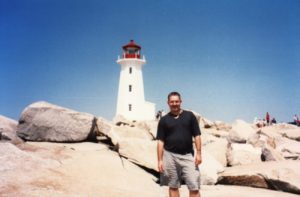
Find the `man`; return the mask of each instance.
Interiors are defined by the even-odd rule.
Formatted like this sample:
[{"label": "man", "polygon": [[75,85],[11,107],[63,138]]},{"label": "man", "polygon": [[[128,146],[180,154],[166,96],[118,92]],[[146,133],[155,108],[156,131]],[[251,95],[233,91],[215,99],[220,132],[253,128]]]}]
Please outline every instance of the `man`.
[{"label": "man", "polygon": [[[198,165],[202,162],[201,151],[201,140],[200,136],[201,134],[198,122],[195,116],[192,112],[183,110],[181,108],[181,95],[177,92],[171,92],[168,96],[168,103],[170,110],[170,112],[161,118],[158,125],[157,135],[158,145],[157,143],[158,166],[159,171],[161,174],[161,185],[165,185],[169,186],[169,197],[179,197],[179,189],[182,180],[184,180],[189,190],[190,197],[200,197],[200,175]],[[196,151],[193,150],[193,137],[196,145]]]}]

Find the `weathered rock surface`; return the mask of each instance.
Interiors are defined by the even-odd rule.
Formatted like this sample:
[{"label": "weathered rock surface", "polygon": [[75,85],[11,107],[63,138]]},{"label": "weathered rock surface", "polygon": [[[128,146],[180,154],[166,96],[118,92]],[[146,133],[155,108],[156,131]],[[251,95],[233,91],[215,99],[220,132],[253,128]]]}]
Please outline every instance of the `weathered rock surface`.
[{"label": "weathered rock surface", "polygon": [[232,128],[232,126],[227,123],[226,123],[222,121],[214,121],[213,123],[213,127],[217,129],[217,130],[230,131]]},{"label": "weathered rock surface", "polygon": [[249,144],[245,144],[231,143],[227,153],[227,158],[229,166],[242,165],[253,163],[261,162],[261,152],[262,154],[261,148],[255,148],[251,145]]},{"label": "weathered rock surface", "polygon": [[298,127],[294,125],[283,123],[279,123],[281,124],[276,124],[261,128],[261,131],[273,137],[280,136],[288,138],[292,140],[300,141],[300,127]]},{"label": "weathered rock surface", "polygon": [[202,139],[203,149],[210,153],[214,158],[220,162],[224,167],[227,166],[227,159],[226,155],[227,151],[228,141],[224,138],[219,138],[215,137],[212,135],[204,133],[204,134],[201,135]]},{"label": "weathered rock surface", "polygon": [[113,127],[114,133],[116,133],[121,139],[128,138],[136,138],[148,140],[150,141],[154,139],[153,138],[151,134],[146,130],[139,128],[135,127],[121,126],[115,126]]},{"label": "weathered rock surface", "polygon": [[265,162],[257,164],[252,164],[232,167],[230,168],[226,168],[224,172],[220,174],[218,183],[221,184],[239,185],[246,186],[274,189],[288,192],[293,193],[300,194],[300,161],[289,161],[271,162]]},{"label": "weathered rock surface", "polygon": [[95,140],[96,136],[94,132],[95,123],[96,123],[94,116],[86,113],[82,113],[78,112],[65,108],[54,105],[46,102],[38,102],[30,105],[23,111],[21,116],[17,130],[17,135],[23,139],[31,141],[40,141],[63,142],[76,142],[88,140]]},{"label": "weathered rock surface", "polygon": [[266,144],[265,145],[262,149],[262,160],[265,161],[284,161],[285,159],[282,153],[279,151],[270,146],[271,145]]},{"label": "weathered rock surface", "polygon": [[156,152],[157,142],[155,141],[151,141],[143,139],[133,138],[128,138],[121,140],[119,143],[119,150],[118,150],[120,155],[137,164],[153,170],[158,171],[157,164],[157,157]]},{"label": "weathered rock surface", "polygon": [[136,126],[139,128],[143,129],[144,130],[148,131],[148,132],[152,137],[152,139],[155,139],[156,138],[158,123],[159,122],[155,120],[153,121],[145,121],[137,122]]},{"label": "weathered rock surface", "polygon": [[[112,196],[110,197],[123,196],[127,197],[134,196],[142,196],[149,197],[162,195],[162,190],[156,182],[157,178],[150,174],[123,158],[120,158],[118,154],[108,149],[106,145],[86,142],[82,143],[63,144],[36,142],[27,142],[25,156],[22,150],[21,156],[16,159],[23,162],[13,162],[14,158],[10,159],[6,157],[14,157],[13,153],[19,155],[20,150],[15,150],[10,143],[8,146],[14,152],[1,151],[1,155],[5,154],[5,158],[1,156],[0,196],[65,196],[69,197],[74,196]],[[59,160],[59,165],[53,165],[51,160],[39,159],[41,155],[46,154]],[[52,150],[60,150],[59,152]],[[54,159],[54,163],[57,163]]]},{"label": "weathered rock surface", "polygon": [[117,127],[114,124],[100,117],[98,118],[97,119],[97,135],[100,136],[104,136],[111,141],[114,146],[118,146],[118,144],[121,139],[119,135],[114,131],[114,127]]},{"label": "weathered rock surface", "polygon": [[204,185],[213,185],[217,182],[219,173],[224,171],[224,168],[222,164],[218,161],[208,152],[204,150],[202,152],[202,156],[203,162],[199,165],[201,177],[201,184]]},{"label": "weathered rock surface", "polygon": [[0,140],[16,140],[18,138],[16,134],[17,126],[18,122],[14,120],[4,116],[0,115]]},{"label": "weathered rock surface", "polygon": [[251,125],[242,120],[237,120],[233,123],[232,128],[229,132],[229,140],[232,142],[242,143],[246,143],[246,142],[249,138],[250,137],[256,133],[256,132],[251,126]]},{"label": "weathered rock surface", "polygon": [[[240,186],[222,185],[213,185],[215,186],[208,185],[204,185],[202,186],[201,187],[201,196],[206,197],[254,197],[252,196],[259,197],[295,197],[299,195],[283,192],[266,189],[249,187]],[[183,197],[189,197],[188,192],[187,186],[183,186],[180,190],[180,196]],[[163,188],[165,189],[165,194],[169,193],[168,192],[167,188]]]},{"label": "weathered rock surface", "polygon": [[227,131],[222,130],[218,130],[214,128],[208,128],[210,129],[205,128],[201,128],[201,132],[204,133],[210,134],[216,137],[225,138],[227,138],[229,134],[229,132]]},{"label": "weathered rock surface", "polygon": [[[112,123],[100,117],[96,118],[92,115],[78,112],[43,102],[38,102],[27,107],[23,112],[16,132],[26,140],[60,142],[65,143],[32,142],[18,143],[14,146],[12,141],[0,142],[0,196],[124,196],[166,196],[168,192],[166,187],[160,187],[157,183],[158,179],[156,150],[157,146],[155,139],[158,121],[129,121],[119,116]],[[296,195],[291,193],[299,194],[300,182],[299,168],[300,146],[298,128],[292,125],[284,124],[273,125],[261,128],[256,128],[241,120],[237,120],[232,126],[224,122],[208,120],[197,113],[193,112],[200,124],[202,133],[202,163],[200,168],[202,188],[201,192],[203,196],[217,197],[227,195],[233,197],[252,197],[254,192],[256,197],[291,197]],[[0,129],[16,131],[16,121],[1,121],[4,117],[0,116]],[[270,190],[246,187],[213,185],[217,183],[266,188]],[[189,196],[185,184],[180,190],[181,196]],[[99,143],[82,142],[90,139],[97,139]],[[269,189],[283,190],[287,192],[273,191]],[[80,143],[67,143],[80,141]],[[223,168],[228,165],[233,167]]]},{"label": "weathered rock surface", "polygon": [[286,158],[284,159],[288,159],[299,160],[300,158],[300,142],[298,141],[288,139],[288,138],[283,137],[281,138],[276,138],[275,142],[276,146],[276,150],[280,151],[283,155]]},{"label": "weathered rock surface", "polygon": [[[23,190],[27,190],[27,188],[34,189],[34,186],[31,184],[34,180],[39,179],[40,176],[45,176],[49,169],[53,169],[59,167],[60,163],[56,160],[49,158],[43,158],[38,155],[29,153],[31,152],[21,150],[14,145],[8,142],[0,142],[0,178],[0,196],[24,196],[22,193]],[[26,196],[34,196],[30,192]],[[26,186],[25,183],[29,183]]]}]

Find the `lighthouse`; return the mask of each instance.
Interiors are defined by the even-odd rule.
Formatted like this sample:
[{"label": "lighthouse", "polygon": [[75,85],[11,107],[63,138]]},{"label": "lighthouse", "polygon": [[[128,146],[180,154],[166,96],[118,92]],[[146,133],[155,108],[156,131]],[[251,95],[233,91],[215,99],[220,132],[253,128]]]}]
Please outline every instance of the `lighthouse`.
[{"label": "lighthouse", "polygon": [[144,89],[142,69],[143,66],[146,62],[145,57],[141,55],[141,47],[132,40],[130,42],[122,47],[123,53],[121,57],[118,57],[117,63],[121,65],[118,94],[117,103],[117,107],[116,116],[120,115],[124,117],[129,120],[135,121],[136,120],[153,120],[155,116],[155,104],[150,102],[145,101]]}]

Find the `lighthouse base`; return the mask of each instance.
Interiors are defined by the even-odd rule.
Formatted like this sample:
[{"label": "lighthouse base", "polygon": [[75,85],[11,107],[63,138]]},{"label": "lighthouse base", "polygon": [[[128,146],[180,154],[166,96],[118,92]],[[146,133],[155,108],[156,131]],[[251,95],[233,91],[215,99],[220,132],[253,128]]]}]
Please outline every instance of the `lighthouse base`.
[{"label": "lighthouse base", "polygon": [[154,120],[155,118],[155,104],[147,101],[141,103],[138,108],[133,111],[122,111],[124,112],[119,111],[116,115],[116,117],[121,116],[128,120],[133,121],[139,121],[150,120]]}]

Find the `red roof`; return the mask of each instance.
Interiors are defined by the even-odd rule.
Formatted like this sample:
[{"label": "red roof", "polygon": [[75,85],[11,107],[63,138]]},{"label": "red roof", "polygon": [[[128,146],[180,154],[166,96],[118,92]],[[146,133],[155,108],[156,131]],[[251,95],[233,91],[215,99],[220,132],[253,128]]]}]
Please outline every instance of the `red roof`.
[{"label": "red roof", "polygon": [[126,45],[125,45],[121,48],[125,49],[131,47],[137,48],[140,49],[142,48],[133,41],[135,40],[130,40],[130,42]]}]

